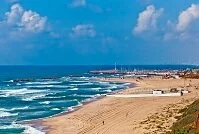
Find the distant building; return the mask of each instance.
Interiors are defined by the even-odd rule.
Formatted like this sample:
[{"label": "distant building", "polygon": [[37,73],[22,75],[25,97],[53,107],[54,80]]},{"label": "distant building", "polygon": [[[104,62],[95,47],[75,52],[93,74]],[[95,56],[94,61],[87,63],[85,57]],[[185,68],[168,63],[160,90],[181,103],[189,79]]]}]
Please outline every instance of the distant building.
[{"label": "distant building", "polygon": [[163,91],[161,90],[153,90],[153,94],[163,94]]}]

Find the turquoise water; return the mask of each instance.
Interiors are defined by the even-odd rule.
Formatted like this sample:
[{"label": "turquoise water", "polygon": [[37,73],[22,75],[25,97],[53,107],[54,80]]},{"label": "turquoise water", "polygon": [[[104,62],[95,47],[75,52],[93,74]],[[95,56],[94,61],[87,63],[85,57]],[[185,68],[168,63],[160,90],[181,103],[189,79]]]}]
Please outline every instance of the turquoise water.
[{"label": "turquoise water", "polygon": [[18,124],[22,121],[37,119],[40,118],[49,117],[60,113],[66,111],[73,111],[77,106],[81,106],[83,102],[89,101],[98,97],[117,90],[125,88],[129,85],[123,83],[105,82],[101,82],[92,77],[69,77],[64,77],[49,79],[43,79],[21,80],[15,80],[3,81],[0,86],[0,133],[26,133],[40,133],[36,130],[30,127]]}]

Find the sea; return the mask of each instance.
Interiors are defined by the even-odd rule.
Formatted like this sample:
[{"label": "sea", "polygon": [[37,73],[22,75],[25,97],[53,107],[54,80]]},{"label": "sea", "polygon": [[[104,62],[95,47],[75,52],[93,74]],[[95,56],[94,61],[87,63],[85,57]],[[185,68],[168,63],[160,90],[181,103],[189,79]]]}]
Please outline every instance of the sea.
[{"label": "sea", "polygon": [[[76,108],[81,107],[84,103],[92,101],[102,96],[127,88],[131,83],[111,82],[107,82],[99,81],[98,77],[99,78],[108,77],[117,77],[113,75],[95,74],[90,74],[89,71],[96,70],[112,69],[115,67],[110,65],[111,66],[0,66],[0,134],[43,134],[42,129],[34,128],[31,126],[23,123],[23,122],[38,119],[47,118],[58,115],[64,112],[73,112]],[[198,68],[197,66],[179,65],[135,65],[126,65],[121,67],[132,70],[141,70],[145,69],[150,70],[161,70],[165,69],[170,70],[177,70],[191,68]]]}]

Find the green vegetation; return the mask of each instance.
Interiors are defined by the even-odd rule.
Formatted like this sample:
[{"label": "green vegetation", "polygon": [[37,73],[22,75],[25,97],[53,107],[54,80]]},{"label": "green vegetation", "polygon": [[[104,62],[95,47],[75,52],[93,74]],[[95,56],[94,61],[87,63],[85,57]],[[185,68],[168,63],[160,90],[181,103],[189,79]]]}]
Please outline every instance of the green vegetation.
[{"label": "green vegetation", "polygon": [[199,127],[197,130],[196,126],[196,122],[199,112],[199,100],[196,100],[196,101],[192,103],[192,104],[188,106],[184,109],[180,110],[181,116],[176,117],[177,121],[177,122],[173,124],[172,129],[172,130],[171,134],[199,134]]}]

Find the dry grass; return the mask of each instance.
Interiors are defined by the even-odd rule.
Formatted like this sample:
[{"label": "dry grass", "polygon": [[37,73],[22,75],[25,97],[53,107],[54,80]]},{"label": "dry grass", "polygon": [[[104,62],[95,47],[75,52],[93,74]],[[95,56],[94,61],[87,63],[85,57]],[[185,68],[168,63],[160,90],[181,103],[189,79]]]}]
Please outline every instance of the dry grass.
[{"label": "dry grass", "polygon": [[172,124],[170,122],[176,121],[177,119],[173,117],[176,117],[182,115],[180,112],[182,109],[186,108],[186,105],[188,105],[196,99],[194,98],[187,100],[181,99],[183,100],[179,103],[175,104],[170,104],[166,106],[161,109],[161,112],[158,112],[154,114],[148,116],[147,119],[146,119],[141,122],[140,123],[146,131],[145,134],[152,134],[150,133],[157,134],[161,134],[170,133],[173,131],[171,130]]}]

